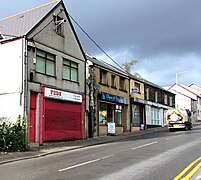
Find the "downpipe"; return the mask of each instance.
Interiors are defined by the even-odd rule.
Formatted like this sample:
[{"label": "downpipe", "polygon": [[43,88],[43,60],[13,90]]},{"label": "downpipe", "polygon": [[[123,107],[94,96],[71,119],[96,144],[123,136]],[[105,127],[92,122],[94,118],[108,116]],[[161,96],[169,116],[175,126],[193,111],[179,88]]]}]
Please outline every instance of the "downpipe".
[{"label": "downpipe", "polygon": [[25,142],[27,149],[29,146],[29,130],[28,132],[29,128],[28,111],[28,61],[27,40],[25,35],[24,38],[24,106],[23,110],[24,108],[23,116],[26,122],[25,137]]}]

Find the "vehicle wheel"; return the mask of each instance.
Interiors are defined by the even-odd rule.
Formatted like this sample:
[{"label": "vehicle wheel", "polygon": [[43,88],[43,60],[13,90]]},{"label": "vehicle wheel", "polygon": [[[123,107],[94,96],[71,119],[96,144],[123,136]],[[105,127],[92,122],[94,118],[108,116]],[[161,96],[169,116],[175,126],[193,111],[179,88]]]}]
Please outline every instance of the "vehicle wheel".
[{"label": "vehicle wheel", "polygon": [[172,129],[169,129],[170,132],[174,132],[174,129],[170,128]]}]

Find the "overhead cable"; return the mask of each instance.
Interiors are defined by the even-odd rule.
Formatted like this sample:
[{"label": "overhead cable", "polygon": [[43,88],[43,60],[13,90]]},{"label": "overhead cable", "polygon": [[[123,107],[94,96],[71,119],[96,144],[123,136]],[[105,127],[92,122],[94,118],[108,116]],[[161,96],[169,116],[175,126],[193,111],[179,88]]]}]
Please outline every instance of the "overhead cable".
[{"label": "overhead cable", "polygon": [[106,53],[95,41],[96,40],[93,40],[91,36],[84,30],[72,16],[68,13],[69,16],[73,21],[81,30],[96,46],[111,60],[113,61],[111,62],[114,62],[117,66],[123,70],[124,70],[124,68],[120,66],[117,62]]}]

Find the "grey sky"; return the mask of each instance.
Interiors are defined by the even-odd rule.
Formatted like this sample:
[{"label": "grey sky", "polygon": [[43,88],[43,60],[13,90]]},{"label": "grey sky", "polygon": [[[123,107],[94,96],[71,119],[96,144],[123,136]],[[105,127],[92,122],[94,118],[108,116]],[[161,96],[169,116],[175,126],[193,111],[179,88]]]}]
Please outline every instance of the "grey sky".
[{"label": "grey sky", "polygon": [[[189,73],[178,74],[178,82],[186,85],[195,82],[201,85],[200,56],[201,58],[201,9],[201,1],[199,0],[142,0],[67,0],[63,0],[66,6],[68,11],[72,16],[80,25],[96,42],[108,54],[120,65],[131,60],[138,60],[138,63],[132,68],[132,72],[138,72],[144,78],[159,85],[169,85],[175,83],[175,79],[176,73],[180,72],[189,71]],[[8,0],[2,3],[1,7],[0,18],[18,13],[44,3],[49,2],[49,0],[36,0],[30,1],[20,0],[16,1]],[[75,24],[74,26],[86,53],[107,61],[110,61],[79,29]]]}]

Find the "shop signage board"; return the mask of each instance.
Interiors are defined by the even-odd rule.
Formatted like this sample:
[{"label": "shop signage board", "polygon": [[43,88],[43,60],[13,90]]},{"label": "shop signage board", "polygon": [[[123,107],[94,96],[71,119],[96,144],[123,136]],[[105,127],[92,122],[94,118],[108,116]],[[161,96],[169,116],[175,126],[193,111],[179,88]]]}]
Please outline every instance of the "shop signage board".
[{"label": "shop signage board", "polygon": [[74,93],[67,92],[54,89],[50,88],[45,88],[44,91],[44,96],[48,98],[60,99],[61,100],[71,101],[75,102],[82,103],[82,95],[81,95]]},{"label": "shop signage board", "polygon": [[107,93],[101,92],[101,99],[104,100],[105,100],[118,103],[127,104],[128,104],[128,102],[126,98],[114,95]]},{"label": "shop signage board", "polygon": [[115,134],[115,123],[108,123],[108,134]]},{"label": "shop signage board", "polygon": [[139,92],[138,88],[132,88],[132,93],[138,93]]}]

